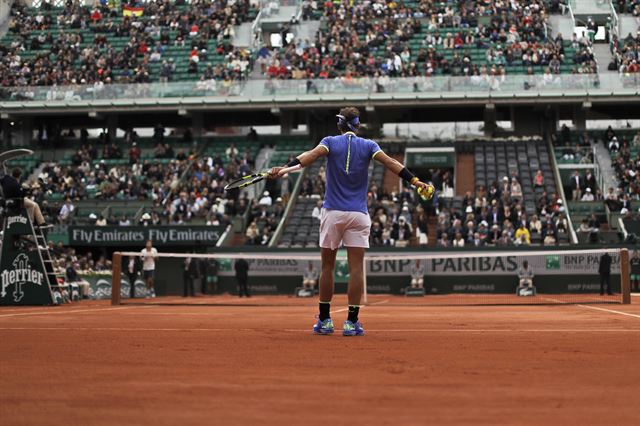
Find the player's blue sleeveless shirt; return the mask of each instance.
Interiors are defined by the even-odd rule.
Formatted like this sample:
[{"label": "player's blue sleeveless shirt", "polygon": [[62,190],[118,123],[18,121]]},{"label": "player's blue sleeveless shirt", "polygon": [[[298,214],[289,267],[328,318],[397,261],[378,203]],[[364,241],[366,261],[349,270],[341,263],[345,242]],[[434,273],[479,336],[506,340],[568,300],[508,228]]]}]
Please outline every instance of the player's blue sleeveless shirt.
[{"label": "player's blue sleeveless shirt", "polygon": [[323,207],[327,209],[346,211],[354,211],[368,214],[367,203],[368,181],[369,183],[368,169],[370,161],[381,150],[377,143],[368,139],[361,138],[350,131],[342,135],[326,137],[319,143],[328,150],[326,173],[326,189]]}]

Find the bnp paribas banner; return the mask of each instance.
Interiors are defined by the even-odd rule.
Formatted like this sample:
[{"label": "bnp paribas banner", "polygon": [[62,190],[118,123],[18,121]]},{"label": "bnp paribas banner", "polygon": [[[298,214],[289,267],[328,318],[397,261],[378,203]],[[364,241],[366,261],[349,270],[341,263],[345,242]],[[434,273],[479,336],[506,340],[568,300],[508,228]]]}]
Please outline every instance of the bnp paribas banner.
[{"label": "bnp paribas banner", "polygon": [[[367,276],[407,276],[418,259],[426,275],[437,276],[457,275],[461,276],[478,275],[514,275],[522,265],[523,261],[527,260],[535,275],[561,275],[598,274],[601,253],[559,254],[558,253],[523,256],[516,255],[494,256],[489,252],[485,255],[464,258],[446,257],[446,253],[442,253],[440,258],[435,259],[421,258],[425,253],[414,252],[406,254],[407,259],[395,260],[387,260],[383,258],[366,261]],[[310,260],[296,260],[296,253],[287,252],[287,258],[277,259],[248,259],[251,275],[300,275],[309,266]],[[233,261],[228,259],[220,259],[220,275],[233,275]],[[612,261],[611,274],[619,274],[619,253],[611,251]],[[336,271],[348,270],[346,261],[337,260]],[[319,269],[320,261],[310,261],[315,268]],[[397,256],[397,252],[389,255]]]},{"label": "bnp paribas banner", "polygon": [[106,226],[102,227],[94,226],[69,226],[69,245],[74,246],[143,246],[147,239],[151,239],[156,247],[167,246],[194,245],[211,246],[216,244],[223,230],[221,226],[191,226],[182,225],[178,226]]}]

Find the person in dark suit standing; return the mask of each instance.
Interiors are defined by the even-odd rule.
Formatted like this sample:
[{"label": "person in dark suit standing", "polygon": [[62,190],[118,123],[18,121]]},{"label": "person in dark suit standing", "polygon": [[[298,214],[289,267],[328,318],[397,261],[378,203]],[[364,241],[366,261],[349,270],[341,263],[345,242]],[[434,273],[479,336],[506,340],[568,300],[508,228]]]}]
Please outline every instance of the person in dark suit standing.
[{"label": "person in dark suit standing", "polygon": [[203,295],[207,295],[208,285],[207,283],[208,279],[208,274],[207,259],[198,259],[197,261],[198,275],[200,279],[201,292]]},{"label": "person in dark suit standing", "polygon": [[572,201],[580,201],[582,194],[582,190],[584,186],[584,180],[580,175],[580,171],[576,170],[571,178],[570,185],[572,192]]},{"label": "person in dark suit standing", "polygon": [[590,188],[591,192],[595,193],[597,188],[597,186],[596,179],[591,170],[592,169],[588,169],[584,179],[584,184],[586,188]]},{"label": "person in dark suit standing", "polygon": [[604,287],[606,282],[607,294],[612,295],[611,287],[610,282],[610,278],[612,258],[609,254],[605,252],[601,257],[599,266],[600,282],[600,295],[604,295]]},{"label": "person in dark suit standing", "polygon": [[238,293],[239,297],[245,296],[250,297],[248,289],[248,274],[249,266],[248,262],[244,259],[237,259],[234,266],[236,278],[238,283]]},{"label": "person in dark suit standing", "polygon": [[140,268],[139,259],[135,256],[129,256],[126,265],[125,271],[130,283],[130,298],[135,298],[135,283],[137,279]]},{"label": "person in dark suit standing", "polygon": [[183,297],[195,296],[194,284],[194,280],[198,278],[199,272],[198,260],[193,258],[186,258],[184,262],[183,277]]}]

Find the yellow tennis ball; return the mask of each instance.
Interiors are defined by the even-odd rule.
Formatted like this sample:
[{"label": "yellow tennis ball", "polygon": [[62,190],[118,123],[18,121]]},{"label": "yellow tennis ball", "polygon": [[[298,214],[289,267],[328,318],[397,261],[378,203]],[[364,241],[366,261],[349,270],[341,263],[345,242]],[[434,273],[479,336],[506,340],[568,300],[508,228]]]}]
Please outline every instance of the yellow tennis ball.
[{"label": "yellow tennis ball", "polygon": [[433,195],[433,190],[431,186],[426,187],[428,188],[421,188],[423,187],[418,188],[418,193],[423,200],[430,200]]},{"label": "yellow tennis ball", "polygon": [[418,188],[418,192],[421,197],[426,200],[432,199],[434,191],[434,187],[431,185],[429,185],[425,188]]}]

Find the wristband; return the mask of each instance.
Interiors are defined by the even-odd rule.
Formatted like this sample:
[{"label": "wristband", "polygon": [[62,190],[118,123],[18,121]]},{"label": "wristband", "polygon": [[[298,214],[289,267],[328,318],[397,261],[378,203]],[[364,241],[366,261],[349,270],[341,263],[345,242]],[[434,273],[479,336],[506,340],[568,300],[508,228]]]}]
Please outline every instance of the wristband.
[{"label": "wristband", "polygon": [[413,184],[413,179],[415,179],[416,178],[414,174],[409,171],[407,167],[405,167],[400,171],[401,172],[397,175],[404,180],[412,184]]},{"label": "wristband", "polygon": [[301,164],[300,160],[296,157],[288,163],[287,162],[286,167],[292,167]]}]

